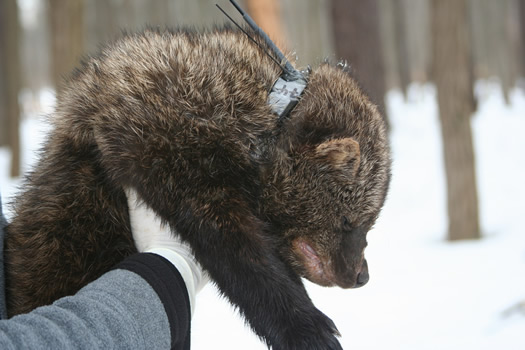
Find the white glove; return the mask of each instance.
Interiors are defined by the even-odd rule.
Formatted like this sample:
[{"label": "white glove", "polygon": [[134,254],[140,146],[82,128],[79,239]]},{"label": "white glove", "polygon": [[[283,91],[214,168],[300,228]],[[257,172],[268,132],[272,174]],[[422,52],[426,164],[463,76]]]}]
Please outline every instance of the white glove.
[{"label": "white glove", "polygon": [[200,265],[194,258],[190,247],[179,239],[178,235],[167,226],[161,223],[160,219],[142,200],[138,198],[136,191],[132,189],[126,189],[130,218],[132,234],[136,247],[139,252],[146,252],[158,254],[172,263],[180,273],[187,287],[192,313],[193,314],[195,302],[195,295],[205,286],[209,279],[207,275],[202,269]]}]

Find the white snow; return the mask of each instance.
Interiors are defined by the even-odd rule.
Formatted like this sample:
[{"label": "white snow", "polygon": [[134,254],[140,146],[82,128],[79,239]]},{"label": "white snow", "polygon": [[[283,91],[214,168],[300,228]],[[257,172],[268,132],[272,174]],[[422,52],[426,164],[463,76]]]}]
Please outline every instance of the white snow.
[{"label": "white snow", "polygon": [[[395,349],[406,350],[457,349],[466,350],[500,349],[511,350],[525,349],[525,306],[518,307],[525,299],[525,232],[520,221],[524,214],[525,182],[525,96],[519,89],[512,92],[509,105],[505,105],[498,84],[490,81],[482,81],[475,86],[480,105],[472,121],[476,153],[480,211],[483,239],[478,241],[449,243],[445,240],[447,223],[445,200],[445,184],[435,92],[431,85],[411,86],[407,100],[398,92],[392,90],[387,97],[387,106],[391,120],[391,139],[394,163],[391,190],[383,212],[374,230],[370,232],[367,253],[371,279],[365,287],[355,290],[319,287],[310,283],[305,283],[315,305],[334,320],[342,335],[341,342],[344,349]],[[198,296],[192,327],[192,349],[265,349],[224,298],[219,297],[215,288],[210,283]],[[34,162],[34,150],[38,148],[47,127],[39,118],[25,118],[22,127],[25,170]],[[4,204],[16,191],[20,180],[8,179],[9,151],[0,147],[0,187]]]}]

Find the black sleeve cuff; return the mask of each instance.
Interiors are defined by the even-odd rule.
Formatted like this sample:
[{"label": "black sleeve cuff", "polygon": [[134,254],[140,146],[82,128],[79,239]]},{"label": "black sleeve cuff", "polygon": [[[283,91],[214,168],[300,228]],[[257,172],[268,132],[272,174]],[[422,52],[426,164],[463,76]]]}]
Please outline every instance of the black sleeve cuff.
[{"label": "black sleeve cuff", "polygon": [[182,277],[177,269],[166,259],[156,254],[148,253],[138,253],[129,257],[115,267],[117,269],[125,269],[133,272],[139,275],[146,280],[158,295],[164,306],[170,325],[172,349],[190,349],[190,331],[191,311],[189,298],[186,286]]}]

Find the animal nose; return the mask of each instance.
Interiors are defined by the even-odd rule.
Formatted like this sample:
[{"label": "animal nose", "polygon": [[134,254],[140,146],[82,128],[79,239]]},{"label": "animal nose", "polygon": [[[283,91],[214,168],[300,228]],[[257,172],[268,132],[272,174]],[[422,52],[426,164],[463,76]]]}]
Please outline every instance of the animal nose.
[{"label": "animal nose", "polygon": [[368,281],[369,279],[369,275],[366,271],[365,273],[361,272],[358,276],[357,278],[357,282],[355,286],[357,288],[364,286]]},{"label": "animal nose", "polygon": [[358,274],[356,283],[355,288],[358,288],[363,286],[369,281],[369,277],[368,268],[366,260],[364,260],[360,273]]}]

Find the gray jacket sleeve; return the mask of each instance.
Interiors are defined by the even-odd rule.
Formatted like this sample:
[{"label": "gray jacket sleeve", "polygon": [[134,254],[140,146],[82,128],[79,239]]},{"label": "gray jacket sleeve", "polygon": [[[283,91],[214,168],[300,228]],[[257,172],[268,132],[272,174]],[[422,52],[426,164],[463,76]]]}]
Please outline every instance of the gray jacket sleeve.
[{"label": "gray jacket sleeve", "polygon": [[73,296],[60,299],[52,305],[41,307],[27,314],[16,316],[8,320],[0,321],[0,349],[167,349],[171,348],[170,326],[162,303],[152,287],[136,273],[124,270],[113,270],[87,286]]},{"label": "gray jacket sleeve", "polygon": [[[189,349],[190,327],[190,314],[189,299],[182,278],[176,269],[166,260],[158,255],[139,253],[125,260],[113,270],[86,286],[73,296],[61,298],[51,305],[38,308],[27,314],[0,321],[0,349],[171,349]],[[3,280],[3,263],[0,249],[0,280]],[[0,224],[0,241],[3,241],[2,228]],[[4,287],[0,284],[2,296]],[[3,297],[0,302],[4,304]]]}]

